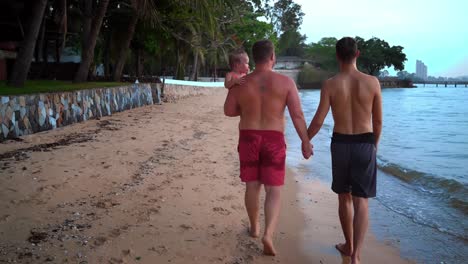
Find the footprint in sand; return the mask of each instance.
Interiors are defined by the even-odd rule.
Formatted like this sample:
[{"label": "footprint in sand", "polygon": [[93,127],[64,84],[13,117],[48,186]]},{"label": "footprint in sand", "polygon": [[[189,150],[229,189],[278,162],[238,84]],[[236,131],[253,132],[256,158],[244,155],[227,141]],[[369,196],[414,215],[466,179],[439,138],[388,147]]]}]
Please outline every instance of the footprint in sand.
[{"label": "footprint in sand", "polygon": [[11,216],[7,214],[0,217],[0,224],[1,222],[5,222],[9,221],[10,217],[11,219]]},{"label": "footprint in sand", "polygon": [[224,208],[220,207],[215,207],[214,206],[213,211],[218,213],[222,215],[228,215],[232,213],[228,210]]},{"label": "footprint in sand", "polygon": [[163,245],[161,245],[157,247],[152,247],[149,249],[148,250],[156,252],[157,254],[161,256],[162,255],[167,254],[169,249],[165,246]]},{"label": "footprint in sand", "polygon": [[220,197],[221,198],[217,200],[220,200],[228,201],[236,199],[236,196],[232,195],[224,195]]}]

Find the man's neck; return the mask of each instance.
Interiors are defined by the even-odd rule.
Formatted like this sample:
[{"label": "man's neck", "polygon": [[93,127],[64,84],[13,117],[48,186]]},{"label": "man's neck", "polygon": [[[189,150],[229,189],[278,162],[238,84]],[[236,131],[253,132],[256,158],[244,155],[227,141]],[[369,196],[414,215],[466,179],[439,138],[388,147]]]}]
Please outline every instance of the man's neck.
[{"label": "man's neck", "polygon": [[263,64],[256,64],[255,66],[255,70],[253,71],[258,72],[272,71],[272,67],[267,63]]},{"label": "man's neck", "polygon": [[341,62],[339,66],[340,68],[340,72],[346,72],[344,73],[349,72],[356,71],[358,70],[356,65],[356,61],[354,61],[350,63],[343,63]]}]

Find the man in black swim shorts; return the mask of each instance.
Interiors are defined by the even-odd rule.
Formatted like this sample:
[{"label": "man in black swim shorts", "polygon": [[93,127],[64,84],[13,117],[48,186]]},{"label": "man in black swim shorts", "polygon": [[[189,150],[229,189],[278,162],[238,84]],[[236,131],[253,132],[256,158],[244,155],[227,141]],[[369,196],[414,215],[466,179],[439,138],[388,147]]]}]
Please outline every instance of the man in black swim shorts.
[{"label": "man in black swim shorts", "polygon": [[331,146],[333,183],[332,190],[338,194],[339,206],[339,216],[345,239],[345,243],[339,244],[335,246],[342,254],[351,257],[351,264],[360,263],[360,254],[368,224],[368,198],[376,196],[376,154],[382,127],[382,100],[380,84],[377,78],[360,72],[356,66],[356,61],[359,54],[355,40],[346,36],[336,43],[336,53],[340,68],[340,72],[336,75],[323,83],[319,105],[315,115],[308,129],[309,138],[312,139],[320,129],[331,106],[334,122],[334,129]]}]

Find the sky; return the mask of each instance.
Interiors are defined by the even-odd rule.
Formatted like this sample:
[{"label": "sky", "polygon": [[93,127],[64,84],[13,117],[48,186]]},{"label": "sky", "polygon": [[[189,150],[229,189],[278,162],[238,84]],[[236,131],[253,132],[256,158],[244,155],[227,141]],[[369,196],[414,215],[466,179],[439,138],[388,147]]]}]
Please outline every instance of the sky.
[{"label": "sky", "polygon": [[[340,38],[346,36],[359,36],[365,39],[375,37],[385,40],[391,45],[399,45],[404,47],[403,52],[408,56],[405,65],[405,70],[411,73],[415,71],[416,59],[422,60],[428,66],[428,75],[449,77],[468,76],[468,0],[447,0],[443,1],[431,0],[392,0],[388,1],[370,0],[293,0],[302,6],[302,11],[305,13],[300,31],[307,36],[307,43],[316,42],[323,37],[333,37]],[[394,70],[389,70],[390,74],[395,74]]]}]

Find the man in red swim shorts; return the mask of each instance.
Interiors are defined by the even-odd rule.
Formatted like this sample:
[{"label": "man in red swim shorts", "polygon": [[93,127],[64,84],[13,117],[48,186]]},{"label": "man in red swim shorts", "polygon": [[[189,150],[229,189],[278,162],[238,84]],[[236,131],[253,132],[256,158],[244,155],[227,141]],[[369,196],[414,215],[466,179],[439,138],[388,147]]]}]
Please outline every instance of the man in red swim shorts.
[{"label": "man in red swim shorts", "polygon": [[285,169],[286,146],[284,138],[284,112],[287,105],[292,120],[302,143],[302,151],[305,158],[309,158],[312,154],[312,146],[309,141],[305,120],[303,114],[297,89],[293,79],[272,71],[275,61],[274,45],[268,40],[262,40],[255,43],[252,48],[253,58],[256,65],[254,71],[246,76],[243,84],[234,86],[228,93],[224,107],[224,115],[233,117],[240,116],[239,128],[240,128],[238,149],[240,162],[240,179],[246,183],[245,203],[250,222],[250,235],[257,238],[260,234],[259,219],[259,200],[262,183],[265,186],[265,230],[262,240],[264,247],[264,254],[275,255],[276,251],[273,245],[273,236],[279,216],[281,187],[284,183]]}]

